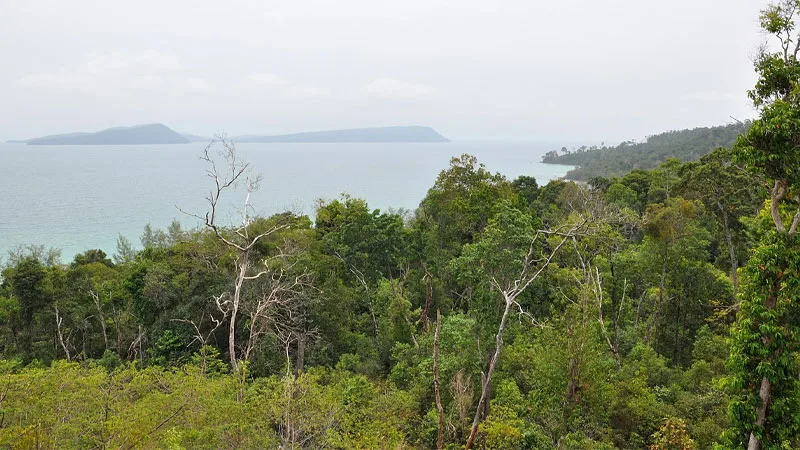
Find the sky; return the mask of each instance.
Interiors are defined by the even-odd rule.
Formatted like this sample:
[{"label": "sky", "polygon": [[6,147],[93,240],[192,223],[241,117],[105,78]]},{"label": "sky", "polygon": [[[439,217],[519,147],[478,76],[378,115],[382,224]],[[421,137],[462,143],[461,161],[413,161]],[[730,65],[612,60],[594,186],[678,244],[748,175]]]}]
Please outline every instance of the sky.
[{"label": "sky", "polygon": [[275,134],[329,129],[400,125],[427,125],[453,140],[533,140],[575,142],[619,142],[669,130],[718,125],[756,116],[745,92],[756,82],[751,59],[766,37],[759,32],[758,13],[767,3],[753,0],[340,0],[190,0],[142,0],[124,2],[113,0],[0,0],[0,139],[19,139],[51,134],[159,122],[184,133]]}]

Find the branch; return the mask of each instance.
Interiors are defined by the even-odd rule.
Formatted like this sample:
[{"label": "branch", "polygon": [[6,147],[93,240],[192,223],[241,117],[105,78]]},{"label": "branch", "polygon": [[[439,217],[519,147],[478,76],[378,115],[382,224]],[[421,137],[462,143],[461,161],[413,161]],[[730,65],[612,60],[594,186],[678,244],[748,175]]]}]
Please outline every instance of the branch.
[{"label": "branch", "polygon": [[568,232],[564,233],[558,231],[554,232],[550,232],[545,230],[541,230],[536,233],[553,234],[563,237],[562,238],[555,248],[551,251],[549,255],[540,266],[538,270],[531,276],[528,276],[516,282],[514,287],[508,290],[507,293],[513,301],[535,280],[539,277],[542,272],[544,271],[566,241],[581,233],[575,233],[588,222],[583,216],[581,221],[573,225]]},{"label": "branch", "polygon": [[779,206],[781,201],[786,197],[788,189],[785,182],[781,180],[776,180],[774,186],[771,191],[771,214],[775,225],[778,232],[782,233],[785,232],[785,227],[781,218]]},{"label": "branch", "polygon": [[789,235],[794,235],[800,225],[800,208],[798,208],[798,210],[795,215],[792,221],[789,231]]}]

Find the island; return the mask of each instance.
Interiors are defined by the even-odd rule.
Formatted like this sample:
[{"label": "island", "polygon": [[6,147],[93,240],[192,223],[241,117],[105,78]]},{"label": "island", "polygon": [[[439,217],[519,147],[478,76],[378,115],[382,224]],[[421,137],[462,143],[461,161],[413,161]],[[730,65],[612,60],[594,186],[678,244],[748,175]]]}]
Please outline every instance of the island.
[{"label": "island", "polygon": [[47,136],[21,141],[15,141],[18,143],[23,142],[29,145],[136,145],[159,144],[181,144],[191,142],[187,138],[176,132],[165,125],[156,123],[126,127],[115,127],[91,133],[73,133]]},{"label": "island", "polygon": [[[307,132],[279,135],[247,135],[234,137],[230,140],[239,143],[426,143],[449,142],[449,140],[430,127],[422,126],[392,126],[390,127],[378,127]],[[209,142],[212,138],[186,133],[179,133],[162,124],[156,123],[126,127],[115,127],[92,133],[83,132],[53,135],[24,140],[9,140],[8,143],[22,143],[30,145],[136,145],[159,144],[180,144],[198,142]]]},{"label": "island", "polygon": [[395,126],[391,127],[384,127],[349,129],[298,133],[293,134],[260,136],[254,135],[239,136],[232,139],[236,142],[245,143],[418,143],[449,142],[449,140],[430,127],[420,126]]}]

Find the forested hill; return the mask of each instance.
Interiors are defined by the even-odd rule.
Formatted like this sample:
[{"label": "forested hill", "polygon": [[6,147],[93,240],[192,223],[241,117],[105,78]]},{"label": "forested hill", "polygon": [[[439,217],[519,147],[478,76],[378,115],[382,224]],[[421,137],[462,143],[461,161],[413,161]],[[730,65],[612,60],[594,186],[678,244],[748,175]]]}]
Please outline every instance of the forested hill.
[{"label": "forested hill", "polygon": [[683,161],[694,161],[707,154],[717,147],[730,147],[739,135],[749,127],[749,121],[714,127],[706,127],[666,132],[648,137],[644,142],[626,141],[614,147],[581,147],[572,151],[563,146],[560,151],[552,150],[543,157],[544,163],[580,166],[566,174],[566,179],[586,181],[595,177],[606,177],[621,176],[635,169],[653,169],[668,158],[677,158]]}]

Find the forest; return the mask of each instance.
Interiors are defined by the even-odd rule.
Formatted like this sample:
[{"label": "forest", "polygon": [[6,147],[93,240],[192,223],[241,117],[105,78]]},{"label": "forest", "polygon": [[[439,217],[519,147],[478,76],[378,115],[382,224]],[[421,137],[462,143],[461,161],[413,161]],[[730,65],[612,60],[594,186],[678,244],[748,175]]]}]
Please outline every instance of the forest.
[{"label": "forest", "polygon": [[546,153],[541,160],[545,163],[579,166],[567,172],[566,179],[578,181],[588,181],[595,177],[621,177],[633,170],[641,169],[646,170],[654,169],[662,162],[669,158],[676,158],[682,161],[695,161],[719,147],[730,147],[736,142],[737,136],[746,131],[750,125],[749,120],[722,126],[699,128],[666,132],[647,137],[643,142],[626,141],[612,147],[603,145],[599,146],[582,146],[571,150],[566,147]]},{"label": "forest", "polygon": [[240,160],[233,142],[213,141],[203,154],[209,186],[206,211],[186,211],[203,225],[187,231],[176,222],[165,230],[144,228],[140,251],[122,237],[113,256],[92,248],[61,265],[58,251],[30,245],[11,253],[2,267],[0,295],[0,448],[340,449],[781,449],[800,448],[800,347],[798,298],[800,294],[800,68],[795,23],[800,1],[785,0],[767,7],[760,17],[761,27],[776,40],[776,48],[764,47],[754,61],[759,80],[749,95],[760,115],[730,144],[687,163],[671,157],[652,167],[580,183],[558,180],[540,186],[532,177],[505,178],[467,154],[450,160],[415,211],[376,211],[363,199],[347,196],[319,201],[313,218],[289,212],[261,218],[245,205],[238,224],[223,223],[225,203],[246,204],[258,181],[257,169]]}]

